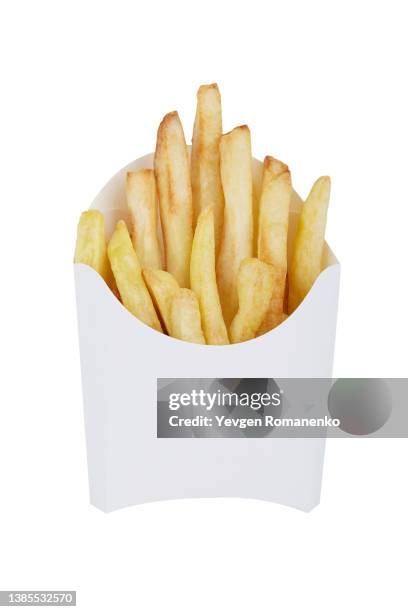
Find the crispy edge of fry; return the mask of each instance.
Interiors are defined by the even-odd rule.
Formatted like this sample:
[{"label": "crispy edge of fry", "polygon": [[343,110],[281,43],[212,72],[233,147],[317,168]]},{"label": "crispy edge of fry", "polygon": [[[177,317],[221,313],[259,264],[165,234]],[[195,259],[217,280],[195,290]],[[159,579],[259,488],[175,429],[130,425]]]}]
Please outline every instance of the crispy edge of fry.
[{"label": "crispy edge of fry", "polygon": [[271,330],[282,322],[287,271],[287,241],[289,222],[289,212],[292,193],[291,175],[287,165],[271,156],[266,156],[264,162],[264,169],[259,209],[257,254],[260,260],[273,265],[276,275],[272,296],[266,315],[256,335],[261,335]]},{"label": "crispy edge of fry", "polygon": [[215,264],[214,212],[212,206],[208,206],[199,215],[193,241],[190,268],[190,284],[192,289],[196,294],[199,302],[202,326],[207,344],[218,345],[229,344],[227,329],[223,318],[216,279]]},{"label": "crispy edge of fry", "polygon": [[126,196],[131,222],[131,232],[132,242],[142,267],[157,269],[162,269],[162,256],[158,236],[158,230],[157,223],[158,219],[156,185],[154,171],[155,170],[143,168],[133,172],[127,172],[126,181]]},{"label": "crispy edge of fry", "polygon": [[119,220],[108,244],[108,254],[112,269],[123,305],[135,316],[140,320],[157,331],[162,331],[162,328],[149,293],[143,279],[141,267],[136,253],[133,247],[127,227],[124,221]]},{"label": "crispy edge of fry", "polygon": [[158,313],[162,323],[162,324],[170,336],[171,314],[171,305],[173,300],[179,289],[179,286],[175,278],[170,273],[163,270],[151,269],[143,269],[143,276],[155,307]]},{"label": "crispy edge of fry", "polygon": [[232,343],[237,343],[246,341],[254,338],[259,327],[265,316],[272,294],[275,277],[275,273],[272,266],[255,258],[247,258],[241,262],[240,268],[238,274],[238,284],[239,306],[238,311],[233,320],[230,327],[230,339]]},{"label": "crispy edge of fry", "polygon": [[91,209],[86,211],[82,212],[78,224],[76,245],[74,259],[74,263],[80,263],[85,264],[93,268],[100,274],[111,289],[114,289],[115,285],[107,253],[107,248],[105,234],[105,221],[103,213],[97,209]]},{"label": "crispy edge of fry", "polygon": [[251,137],[248,126],[243,125],[222,136],[220,146],[221,174],[225,200],[223,234],[217,264],[217,280],[224,319],[228,327],[238,308],[237,275],[241,261],[246,258],[252,256],[253,244],[253,201]]},{"label": "crispy edge of fry", "polygon": [[158,129],[154,165],[160,209],[167,271],[173,274],[181,287],[189,287],[189,269],[193,232],[193,212],[190,167],[187,146],[185,140],[183,128],[177,112],[173,111],[164,117]]},{"label": "crispy edge of fry", "polygon": [[224,207],[224,198],[221,179],[220,166],[220,142],[222,134],[222,114],[221,97],[217,83],[208,85],[200,85],[197,94],[197,103],[192,142],[191,159],[191,176],[193,200],[193,210],[194,218],[193,227],[195,228],[199,215],[206,206],[210,204],[214,206],[215,245],[217,254],[218,253],[222,230]]},{"label": "crispy edge of fry", "polygon": [[327,214],[330,196],[330,178],[322,175],[314,184],[301,210],[295,240],[294,249],[289,271],[289,287],[288,310],[290,314],[299,306],[311,288],[321,271]]},{"label": "crispy edge of fry", "polygon": [[181,288],[176,294],[172,302],[171,309],[171,323],[170,325],[172,337],[192,343],[202,344],[206,344],[203,332],[201,326],[201,319],[199,305],[197,297],[193,291],[189,289]]}]

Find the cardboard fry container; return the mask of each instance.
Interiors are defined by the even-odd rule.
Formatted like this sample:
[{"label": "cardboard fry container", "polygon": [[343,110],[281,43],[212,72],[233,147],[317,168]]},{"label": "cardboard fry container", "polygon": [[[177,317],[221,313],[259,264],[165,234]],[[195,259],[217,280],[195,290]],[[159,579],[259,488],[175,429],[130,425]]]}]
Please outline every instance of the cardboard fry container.
[{"label": "cardboard fry container", "polygon": [[[91,503],[106,512],[139,503],[178,498],[205,497],[230,497],[253,498],[275,502],[308,511],[319,503],[325,444],[325,438],[221,437],[191,436],[187,437],[160,437],[158,431],[159,397],[167,383],[183,388],[186,380],[192,381],[291,378],[331,378],[334,349],[340,267],[334,255],[326,244],[323,270],[304,301],[288,319],[269,333],[245,343],[223,346],[206,346],[186,343],[156,332],[139,321],[125,309],[94,270],[82,264],[75,264],[75,275],[90,494]],[[97,196],[91,206],[104,212],[108,238],[118,218],[127,220],[125,181],[127,171],[152,166],[153,156],[149,155],[130,164],[115,175]],[[292,199],[289,239],[289,253],[301,203],[295,192]],[[254,176],[260,178],[260,162],[254,161]],[[253,189],[259,192],[259,182]]]}]

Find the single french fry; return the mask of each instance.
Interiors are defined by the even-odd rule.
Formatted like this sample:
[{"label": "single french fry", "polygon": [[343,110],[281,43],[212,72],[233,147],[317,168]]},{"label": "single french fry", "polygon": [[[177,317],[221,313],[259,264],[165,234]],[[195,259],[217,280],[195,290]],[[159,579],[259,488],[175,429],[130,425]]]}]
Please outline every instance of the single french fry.
[{"label": "single french fry", "polygon": [[214,212],[211,205],[200,213],[194,235],[190,267],[190,279],[191,289],[196,293],[199,303],[203,330],[207,344],[223,345],[229,343],[227,329],[223,318],[216,279],[215,262]]},{"label": "single french fry", "polygon": [[102,212],[97,209],[91,209],[81,213],[77,228],[77,233],[76,246],[74,258],[74,263],[83,263],[92,267],[101,274],[106,255],[106,248],[104,224],[104,216]]},{"label": "single french fry", "polygon": [[288,303],[289,315],[297,308],[311,288],[321,271],[325,231],[330,194],[330,179],[327,175],[318,179],[314,184],[302,208],[296,234],[293,254],[289,272],[289,294]]},{"label": "single french fry", "polygon": [[135,172],[128,172],[126,182],[126,192],[128,208],[130,213],[132,242],[142,268],[162,269],[162,259],[157,229],[157,200],[154,170],[150,169],[141,169]]},{"label": "single french fry", "polygon": [[241,126],[222,136],[220,146],[221,174],[225,201],[223,233],[217,265],[217,278],[222,308],[225,321],[228,326],[238,310],[237,275],[240,264],[243,259],[252,256],[253,243],[252,184],[252,161],[250,132],[248,126]]},{"label": "single french fry", "polygon": [[155,310],[149,293],[143,279],[141,267],[136,253],[133,247],[125,222],[120,220],[117,224],[114,232],[108,244],[108,254],[110,262],[123,305],[134,315],[139,319],[154,329],[162,331],[161,325]]},{"label": "single french fry", "polygon": [[215,241],[216,253],[218,253],[222,230],[224,206],[224,197],[222,188],[220,168],[220,154],[219,147],[222,134],[222,120],[221,97],[216,83],[209,85],[202,85],[197,92],[197,107],[192,140],[191,171],[194,217],[194,228],[202,210],[210,204],[214,206]]},{"label": "single french fry", "polygon": [[189,342],[201,344],[205,344],[205,340],[201,325],[200,311],[197,297],[192,290],[181,288],[176,294],[172,302],[171,309],[171,318],[170,329],[171,335],[175,338]]},{"label": "single french fry", "polygon": [[255,258],[247,258],[241,262],[238,274],[238,287],[239,306],[238,311],[233,320],[230,327],[230,339],[232,343],[243,342],[254,338],[259,327],[265,316],[272,294],[275,276],[273,267]]},{"label": "single french fry", "polygon": [[292,191],[291,178],[288,166],[268,155],[264,161],[264,169],[259,209],[258,232],[258,259],[274,266],[276,277],[272,297],[264,320],[258,330],[257,335],[263,334],[271,330],[282,322],[287,271],[287,240],[289,221],[289,210]]},{"label": "single french fry", "polygon": [[189,158],[183,130],[177,111],[166,115],[159,126],[154,162],[156,181],[159,199],[167,271],[173,274],[181,287],[189,287],[189,268],[193,233],[192,226],[193,219],[192,196]]},{"label": "single french fry", "polygon": [[168,334],[170,334],[171,316],[171,305],[174,298],[179,290],[179,286],[175,278],[170,273],[163,270],[145,269],[143,271],[143,276],[151,296],[156,309]]},{"label": "single french fry", "polygon": [[111,288],[114,285],[112,273],[107,254],[107,249],[105,236],[104,217],[103,213],[95,208],[82,213],[78,225],[76,246],[74,258],[74,263],[83,263],[95,269],[104,279]]}]

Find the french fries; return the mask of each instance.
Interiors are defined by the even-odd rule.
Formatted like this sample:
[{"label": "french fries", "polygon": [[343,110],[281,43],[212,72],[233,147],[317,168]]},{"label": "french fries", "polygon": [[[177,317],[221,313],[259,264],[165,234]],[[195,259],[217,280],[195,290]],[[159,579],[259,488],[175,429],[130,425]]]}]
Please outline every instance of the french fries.
[{"label": "french fries", "polygon": [[287,166],[273,157],[267,156],[264,161],[264,170],[259,208],[257,253],[260,260],[273,265],[276,275],[272,297],[265,317],[257,333],[259,335],[266,333],[281,323],[283,314],[287,269],[287,239],[289,220],[289,209],[292,191],[291,176]]},{"label": "french fries", "polygon": [[289,273],[289,292],[288,303],[289,315],[297,308],[311,288],[321,271],[325,229],[330,195],[330,178],[324,175],[315,182],[302,208],[297,229],[293,255]]},{"label": "french fries", "polygon": [[107,284],[112,288],[113,280],[112,274],[107,254],[107,249],[105,235],[105,230],[104,215],[98,210],[92,209],[82,213],[78,225],[76,246],[74,258],[74,263],[83,263],[95,269],[104,279]]},{"label": "french fries", "polygon": [[192,196],[189,160],[183,129],[177,112],[173,112],[166,115],[159,126],[154,162],[156,180],[159,198],[167,271],[173,274],[181,287],[189,287],[189,269],[193,232],[192,225],[193,219]]},{"label": "french fries", "polygon": [[179,289],[179,285],[173,276],[168,272],[162,270],[144,269],[143,274],[144,279],[151,296],[156,309],[167,332],[169,335],[171,332],[170,328],[171,324],[171,305],[173,300]]},{"label": "french fries", "polygon": [[217,278],[223,314],[227,327],[238,310],[237,276],[238,270],[242,260],[252,255],[253,240],[252,185],[252,161],[250,132],[248,126],[241,126],[222,136],[220,146],[220,162],[222,182],[225,200],[223,233],[217,265]]},{"label": "french fries", "polygon": [[119,293],[124,306],[133,314],[142,321],[157,331],[163,331],[154,307],[149,293],[144,282],[140,265],[137,255],[133,247],[125,222],[121,220],[117,223],[116,228],[108,244],[108,255]]},{"label": "french fries", "polygon": [[239,304],[238,311],[231,324],[229,332],[230,338],[232,343],[244,342],[255,337],[257,331],[265,316],[272,294],[275,277],[274,270],[272,266],[255,258],[247,258],[241,262],[238,274],[237,285]]},{"label": "french fries", "polygon": [[135,172],[127,172],[126,191],[127,201],[131,222],[131,230],[132,242],[142,268],[162,269],[162,259],[157,230],[157,204],[156,189],[154,171],[151,169],[141,169]]},{"label": "french fries", "polygon": [[222,131],[222,121],[221,98],[217,84],[202,85],[197,92],[197,106],[192,141],[191,164],[191,173],[194,215],[194,228],[202,210],[210,204],[213,206],[214,214],[216,254],[218,252],[222,229],[223,220],[224,198],[221,181],[220,164],[220,153],[219,148]]},{"label": "french fries", "polygon": [[323,257],[325,228],[330,191],[330,177],[321,177],[315,183],[301,210],[295,238],[289,210],[296,214],[298,207],[288,165],[270,156],[265,157],[263,164],[252,158],[250,129],[244,124],[223,135],[221,98],[217,83],[199,86],[190,160],[182,126],[177,111],[165,115],[158,129],[153,169],[142,168],[127,173],[125,188],[130,220],[131,238],[124,221],[119,221],[107,246],[105,238],[104,217],[100,210],[90,210],[82,214],[78,226],[75,261],[92,266],[106,281],[111,289],[129,311],[152,328],[179,339],[200,344],[219,345],[242,342],[269,332],[286,320],[303,300],[326,263]]},{"label": "french fries", "polygon": [[200,311],[197,297],[193,291],[181,288],[177,293],[172,301],[171,310],[171,320],[170,327],[172,336],[181,340],[194,343],[205,344],[205,340],[201,325]]},{"label": "french fries", "polygon": [[207,344],[213,344],[220,345],[229,343],[228,335],[221,308],[216,279],[215,264],[214,214],[212,206],[209,206],[200,213],[197,224],[193,241],[190,269],[190,282],[192,290],[196,293],[199,303],[203,330]]}]

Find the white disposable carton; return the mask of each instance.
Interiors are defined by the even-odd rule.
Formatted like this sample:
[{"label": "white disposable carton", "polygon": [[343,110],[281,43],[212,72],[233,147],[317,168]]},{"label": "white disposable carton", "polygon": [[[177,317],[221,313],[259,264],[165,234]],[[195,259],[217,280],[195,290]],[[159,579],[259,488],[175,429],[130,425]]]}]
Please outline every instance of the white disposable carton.
[{"label": "white disposable carton", "polygon": [[[75,272],[89,479],[91,503],[105,512],[134,504],[176,498],[199,497],[234,497],[263,499],[309,511],[319,503],[325,443],[325,438],[158,438],[156,432],[157,413],[156,404],[158,378],[331,378],[336,325],[340,265],[326,245],[323,270],[300,307],[281,325],[267,334],[245,343],[223,346],[204,346],[183,342],[156,332],[138,320],[125,309],[94,270],[82,264],[75,264]],[[105,212],[108,236],[119,218],[126,219],[125,178],[127,171],[152,166],[152,155],[131,163],[114,176],[99,194],[91,206]],[[290,235],[293,235],[299,208],[299,198],[293,194]]]}]

